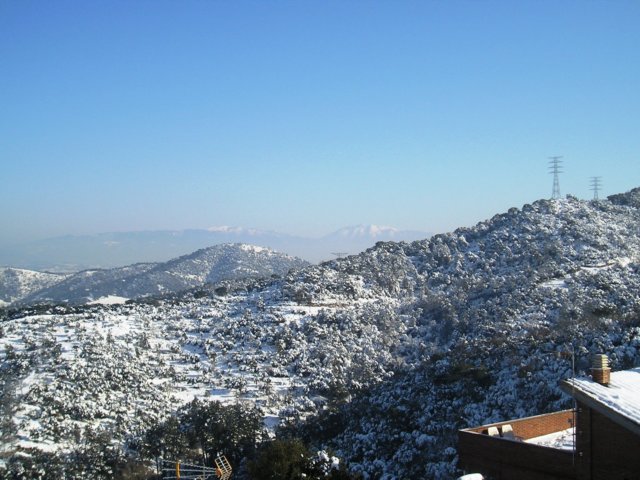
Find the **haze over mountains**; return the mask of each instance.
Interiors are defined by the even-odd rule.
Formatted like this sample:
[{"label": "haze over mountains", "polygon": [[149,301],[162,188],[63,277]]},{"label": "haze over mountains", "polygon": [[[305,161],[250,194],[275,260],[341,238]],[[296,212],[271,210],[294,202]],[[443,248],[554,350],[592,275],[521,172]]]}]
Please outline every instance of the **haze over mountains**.
[{"label": "haze over mountains", "polygon": [[368,225],[346,227],[320,238],[308,238],[255,229],[229,226],[172,231],[151,231],[106,233],[94,235],[64,236],[26,243],[0,249],[0,265],[41,271],[45,270],[66,273],[91,268],[104,268],[119,267],[144,262],[158,262],[188,254],[198,249],[225,243],[241,243],[267,247],[314,263],[335,258],[334,253],[356,254],[372,246],[378,241],[412,241],[430,237],[428,232],[401,230],[391,227]]}]

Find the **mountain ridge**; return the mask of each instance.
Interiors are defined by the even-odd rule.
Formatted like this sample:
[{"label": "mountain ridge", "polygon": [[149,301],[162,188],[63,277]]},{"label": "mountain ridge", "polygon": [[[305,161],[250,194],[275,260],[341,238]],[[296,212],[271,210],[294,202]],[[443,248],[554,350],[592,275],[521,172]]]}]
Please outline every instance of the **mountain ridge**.
[{"label": "mountain ridge", "polygon": [[286,274],[290,268],[299,268],[308,264],[304,261],[266,248],[240,244],[222,244],[198,250],[189,254],[161,263],[140,263],[118,268],[85,270],[72,275],[63,277],[61,281],[28,293],[18,300],[21,304],[53,302],[83,303],[110,296],[133,298],[171,293],[225,280]]},{"label": "mountain ridge", "polygon": [[56,274],[48,272],[41,272],[25,269],[9,267],[0,267],[0,308],[3,304],[9,304],[30,294],[64,280],[65,275]]}]

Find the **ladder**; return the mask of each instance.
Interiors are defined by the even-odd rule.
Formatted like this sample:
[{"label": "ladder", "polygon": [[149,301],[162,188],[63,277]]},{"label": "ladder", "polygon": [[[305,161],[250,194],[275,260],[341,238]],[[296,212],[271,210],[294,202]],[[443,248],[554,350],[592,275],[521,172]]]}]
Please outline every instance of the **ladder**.
[{"label": "ladder", "polygon": [[232,468],[227,458],[223,455],[218,455],[215,459],[215,463],[216,467],[207,467],[203,465],[184,463],[179,460],[162,460],[162,480],[229,480],[232,474]]},{"label": "ladder", "polygon": [[216,468],[216,474],[220,480],[228,480],[231,476],[232,472],[232,468],[227,458],[223,455],[218,455],[215,460]]}]

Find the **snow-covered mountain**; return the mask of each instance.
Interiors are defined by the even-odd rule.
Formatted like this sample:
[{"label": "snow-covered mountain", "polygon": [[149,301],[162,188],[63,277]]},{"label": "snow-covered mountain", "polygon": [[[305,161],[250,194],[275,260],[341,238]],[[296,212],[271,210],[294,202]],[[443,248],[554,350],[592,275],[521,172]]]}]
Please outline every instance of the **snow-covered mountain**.
[{"label": "snow-covered mountain", "polygon": [[119,267],[137,263],[151,263],[160,262],[214,245],[228,243],[244,243],[266,247],[314,262],[333,258],[332,252],[346,252],[354,254],[374,245],[376,241],[384,240],[407,241],[427,238],[430,234],[422,232],[402,231],[388,227],[364,226],[350,227],[320,238],[308,238],[249,228],[226,226],[219,226],[199,230],[124,232],[79,236],[66,236],[31,242],[0,249],[0,264],[37,270],[54,270],[67,273],[90,269]]},{"label": "snow-covered mountain", "polygon": [[64,280],[65,276],[57,274],[7,267],[0,267],[0,307],[25,297],[32,293],[50,286]]},{"label": "snow-covered mountain", "polygon": [[199,250],[193,253],[163,263],[153,264],[136,264],[125,267],[102,270],[86,270],[70,276],[64,280],[49,287],[34,292],[21,299],[22,303],[60,302],[79,303],[91,302],[106,297],[134,298],[171,293],[225,280],[232,280],[242,278],[268,277],[272,275],[283,275],[293,268],[300,268],[308,264],[304,261],[266,248],[243,244],[223,244]]},{"label": "snow-covered mountain", "polygon": [[182,404],[194,398],[252,402],[260,408],[268,425],[284,422],[290,432],[336,452],[351,469],[367,478],[451,478],[457,475],[455,441],[458,428],[548,411],[571,405],[557,387],[558,380],[571,375],[571,356],[574,352],[578,374],[586,370],[591,353],[607,352],[615,369],[640,365],[640,188],[602,201],[544,200],[496,216],[475,226],[411,243],[381,242],[360,254],[296,270],[281,278],[226,282],[194,292],[146,303],[106,306],[31,308],[5,315],[0,325],[0,373],[6,389],[5,418],[12,418],[3,440],[5,452],[23,449],[8,468],[24,468],[28,462],[63,461],[103,431],[114,445],[136,446],[135,439]]},{"label": "snow-covered mountain", "polygon": [[357,239],[366,241],[370,245],[378,241],[412,241],[426,238],[428,235],[424,232],[418,231],[400,230],[394,227],[373,225],[357,225],[342,228],[324,237],[326,239]]}]

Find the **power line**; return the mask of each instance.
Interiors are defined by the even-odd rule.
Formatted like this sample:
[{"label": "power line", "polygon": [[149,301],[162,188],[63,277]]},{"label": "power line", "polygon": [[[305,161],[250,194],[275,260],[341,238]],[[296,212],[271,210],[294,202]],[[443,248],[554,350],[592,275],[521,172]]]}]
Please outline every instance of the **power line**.
[{"label": "power line", "polygon": [[602,186],[601,180],[602,176],[593,176],[595,177],[591,177],[590,185],[590,189],[594,192],[594,196],[593,198],[594,200],[598,200],[599,198],[598,194],[600,189]]},{"label": "power line", "polygon": [[559,173],[563,173],[562,169],[562,156],[551,156],[549,162],[549,173],[553,174],[553,180],[552,199],[559,199],[561,196],[560,192],[559,179]]},{"label": "power line", "polygon": [[597,176],[593,176],[595,177],[591,177],[590,185],[590,189],[594,192],[594,196],[593,199],[598,201],[599,197],[599,191],[602,186],[601,179],[603,177]]}]

